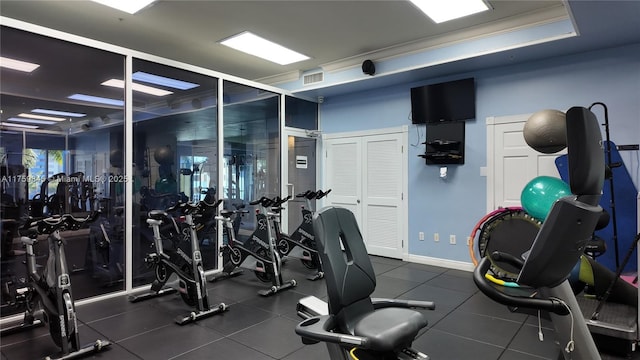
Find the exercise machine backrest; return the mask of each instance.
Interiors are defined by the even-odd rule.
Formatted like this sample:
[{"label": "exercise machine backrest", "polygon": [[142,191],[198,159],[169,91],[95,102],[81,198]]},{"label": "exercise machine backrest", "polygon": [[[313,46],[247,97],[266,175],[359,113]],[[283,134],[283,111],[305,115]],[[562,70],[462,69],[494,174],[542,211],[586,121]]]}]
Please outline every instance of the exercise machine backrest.
[{"label": "exercise machine backrest", "polygon": [[[368,313],[374,310],[370,297],[376,286],[375,273],[354,215],[347,209],[335,207],[326,207],[314,215],[314,229],[317,241],[317,246],[324,269],[328,294],[329,312],[335,317],[341,331],[351,331],[351,325],[353,321],[363,314]],[[343,253],[341,243],[344,248]]]},{"label": "exercise machine backrest", "polygon": [[535,287],[554,287],[566,279],[581,255],[596,226],[603,210],[598,204],[604,182],[605,167],[601,133],[597,119],[591,111],[582,107],[573,107],[566,112],[569,181],[573,195],[562,198],[553,205],[538,234],[526,259],[517,281],[520,284]]}]

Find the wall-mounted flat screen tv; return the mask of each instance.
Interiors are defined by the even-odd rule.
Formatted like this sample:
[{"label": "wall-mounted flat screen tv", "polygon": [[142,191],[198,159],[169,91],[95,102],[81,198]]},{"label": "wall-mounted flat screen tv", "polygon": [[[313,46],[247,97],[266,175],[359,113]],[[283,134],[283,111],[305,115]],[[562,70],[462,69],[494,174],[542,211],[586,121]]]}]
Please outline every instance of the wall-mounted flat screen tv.
[{"label": "wall-mounted flat screen tv", "polygon": [[459,80],[411,88],[412,124],[434,123],[453,121],[459,121],[475,119],[475,83],[474,78],[468,78]]}]

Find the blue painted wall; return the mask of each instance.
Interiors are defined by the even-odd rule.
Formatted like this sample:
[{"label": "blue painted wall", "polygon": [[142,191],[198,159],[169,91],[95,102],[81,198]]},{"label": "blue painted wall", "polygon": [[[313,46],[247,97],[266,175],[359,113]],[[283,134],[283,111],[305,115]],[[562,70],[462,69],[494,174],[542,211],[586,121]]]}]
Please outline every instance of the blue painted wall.
[{"label": "blue painted wall", "polygon": [[[466,128],[465,165],[450,166],[447,180],[439,179],[439,166],[427,166],[418,155],[424,152],[425,125],[411,125],[409,132],[409,162],[408,166],[409,206],[408,228],[410,254],[470,262],[465,240],[475,224],[486,212],[486,177],[480,175],[480,168],[486,165],[486,132],[485,119],[489,117],[530,113],[547,108],[566,110],[573,106],[588,106],[598,100],[608,105],[611,139],[618,144],[636,144],[640,142],[640,44],[485,70],[436,79],[419,79],[415,82],[381,89],[330,97],[321,106],[321,126],[324,133],[355,131],[392,127],[410,124],[410,87],[471,76],[475,76],[477,86],[476,119],[468,122]],[[639,182],[638,152],[623,152],[623,158],[636,186]],[[456,234],[458,245],[449,245],[449,234]],[[597,116],[604,122],[602,108],[593,108]],[[425,231],[426,241],[418,241],[419,231]],[[440,233],[440,243],[432,240],[435,232]]]}]

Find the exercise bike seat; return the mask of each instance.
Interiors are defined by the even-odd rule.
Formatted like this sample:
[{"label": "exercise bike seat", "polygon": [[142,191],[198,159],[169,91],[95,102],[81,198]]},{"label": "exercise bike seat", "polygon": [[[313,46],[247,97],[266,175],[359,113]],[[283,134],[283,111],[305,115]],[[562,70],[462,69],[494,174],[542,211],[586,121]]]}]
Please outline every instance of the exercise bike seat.
[{"label": "exercise bike seat", "polygon": [[422,314],[414,310],[399,308],[383,308],[367,314],[355,322],[353,333],[354,335],[363,337],[368,339],[368,345],[371,350],[383,352],[391,351],[403,348],[412,343],[419,331],[427,325],[427,320]]},{"label": "exercise bike seat", "polygon": [[169,217],[169,215],[166,211],[162,210],[151,210],[150,212],[149,210],[148,216],[150,219],[159,220],[163,220]]}]

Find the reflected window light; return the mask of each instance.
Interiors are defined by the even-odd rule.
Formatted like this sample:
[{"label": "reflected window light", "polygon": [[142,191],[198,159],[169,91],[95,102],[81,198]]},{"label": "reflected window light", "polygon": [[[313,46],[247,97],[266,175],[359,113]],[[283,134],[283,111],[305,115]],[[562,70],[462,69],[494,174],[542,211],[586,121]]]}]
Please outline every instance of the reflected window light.
[{"label": "reflected window light", "polygon": [[31,72],[41,66],[39,64],[31,63],[14,59],[4,57],[0,57],[0,67],[16,70],[24,72]]},{"label": "reflected window light", "polygon": [[192,83],[184,81],[161,76],[139,71],[132,74],[132,79],[137,81],[149,83],[157,85],[164,86],[181,90],[188,90],[200,86],[199,84]]},{"label": "reflected window light", "polygon": [[70,99],[76,100],[96,103],[121,107],[124,106],[124,101],[122,100],[107,98],[88,95],[82,94],[74,94],[67,97]]},{"label": "reflected window light", "polygon": [[[149,86],[136,83],[132,83],[132,90],[152,95],[157,96],[164,96],[168,95],[173,94],[173,92]],[[101,85],[115,87],[120,88],[124,88],[125,84],[123,80],[114,79],[110,79],[102,83]]]},{"label": "reflected window light", "polygon": [[20,122],[18,123],[33,124],[50,125],[56,123],[56,121],[46,120],[31,119],[16,117],[12,117],[7,119],[7,121]]},{"label": "reflected window light", "polygon": [[36,113],[52,115],[64,116],[73,117],[83,117],[87,115],[83,113],[79,113],[71,112],[54,110],[37,108],[30,111]]}]

